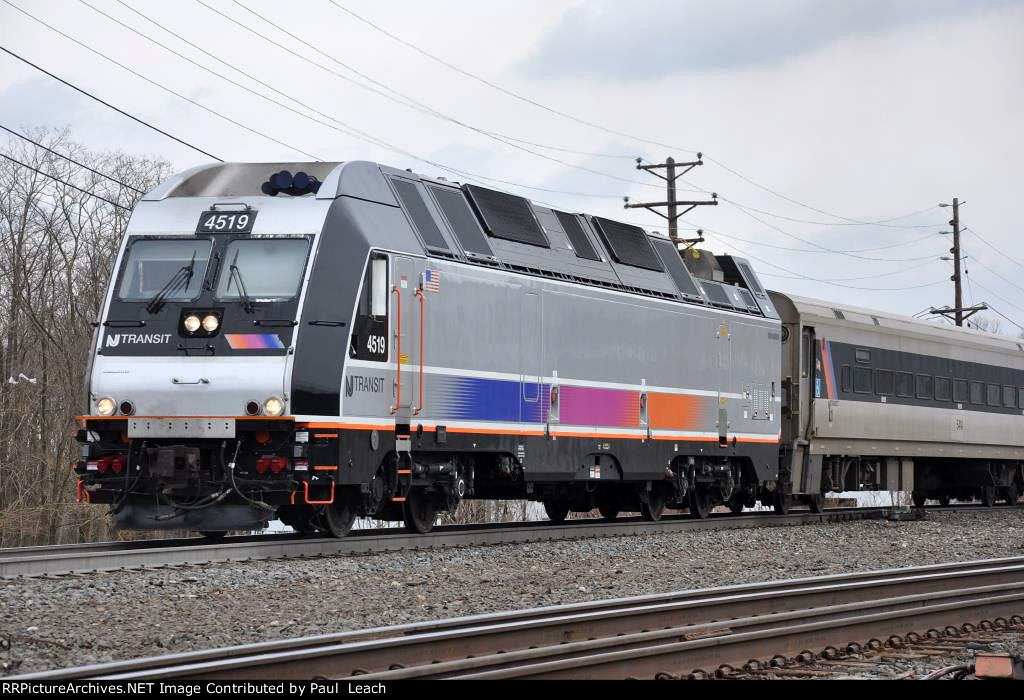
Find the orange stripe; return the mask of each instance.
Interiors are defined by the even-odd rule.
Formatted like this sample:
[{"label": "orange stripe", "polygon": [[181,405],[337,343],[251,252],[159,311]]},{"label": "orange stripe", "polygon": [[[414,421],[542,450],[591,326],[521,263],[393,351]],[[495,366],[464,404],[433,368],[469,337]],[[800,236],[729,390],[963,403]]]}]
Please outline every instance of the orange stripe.
[{"label": "orange stripe", "polygon": [[294,421],[294,417],[290,416],[281,416],[277,417],[265,416],[213,416],[191,415],[157,416],[140,416],[136,415],[128,416],[124,415],[108,416],[96,416],[88,415],[86,416],[76,416],[75,420],[81,421],[120,420],[125,420],[146,419],[151,420],[174,419],[233,419],[237,421],[259,421],[263,420],[276,421]]},{"label": "orange stripe", "polygon": [[316,433],[312,436],[315,438],[328,439],[337,439],[338,435],[334,433]]},{"label": "orange stripe", "polygon": [[[545,432],[541,430],[512,430],[500,429],[447,427],[447,433],[494,435],[544,436]],[[552,431],[552,435],[563,437],[572,437],[643,440],[648,438],[642,433],[626,434],[600,433],[596,432],[562,431]],[[326,427],[355,430],[379,430],[387,428],[378,425],[366,424],[318,423],[316,427]],[[651,439],[660,440],[671,440],[683,442],[718,442],[718,437],[670,436],[653,435]],[[738,438],[736,442],[761,443],[778,443],[780,438],[772,437],[764,438]],[[424,426],[424,432],[430,432],[437,429]]]},{"label": "orange stripe", "polygon": [[335,465],[336,466],[314,466],[314,471],[335,471],[339,468]]},{"label": "orange stripe", "polygon": [[390,499],[393,502],[405,502],[406,498],[404,497],[394,497]]},{"label": "orange stripe", "polygon": [[712,399],[705,397],[669,394],[652,392],[648,394],[648,412],[651,429],[696,430],[699,426],[708,404]]}]

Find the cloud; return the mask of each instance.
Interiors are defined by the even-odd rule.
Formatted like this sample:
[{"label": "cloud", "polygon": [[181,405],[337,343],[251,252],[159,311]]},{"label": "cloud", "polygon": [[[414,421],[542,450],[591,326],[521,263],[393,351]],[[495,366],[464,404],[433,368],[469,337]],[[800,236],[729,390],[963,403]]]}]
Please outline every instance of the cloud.
[{"label": "cloud", "polygon": [[773,65],[846,37],[907,28],[916,24],[970,16],[1008,6],[1024,4],[1018,0],[843,0],[834,3],[820,0],[780,0],[771,3],[746,0],[648,0],[630,5],[630,12],[623,12],[621,0],[604,0],[579,5],[566,12],[561,21],[542,40],[537,50],[520,66],[532,78],[593,77],[641,80],[655,79],[681,73]]}]

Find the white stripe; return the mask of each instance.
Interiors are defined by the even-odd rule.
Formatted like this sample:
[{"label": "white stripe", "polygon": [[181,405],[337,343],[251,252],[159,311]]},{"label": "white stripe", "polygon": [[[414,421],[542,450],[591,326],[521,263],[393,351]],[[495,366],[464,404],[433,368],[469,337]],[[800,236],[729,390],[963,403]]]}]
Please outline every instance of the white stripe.
[{"label": "white stripe", "polygon": [[[643,391],[679,395],[686,395],[716,398],[722,396],[728,399],[741,400],[746,398],[743,394],[710,390],[688,389],[639,384],[631,384],[568,378],[561,376],[556,377],[541,377],[541,383],[552,383],[562,386],[575,386],[591,388],[601,388],[631,391]],[[433,375],[502,380],[518,382],[523,380],[523,375],[513,373],[431,366],[424,366],[424,373]],[[369,369],[384,369],[394,371],[397,367],[396,363],[385,363],[351,358],[346,361],[346,367]],[[411,371],[418,372],[419,367],[413,367]],[[781,401],[781,397],[776,397],[776,401]]]}]

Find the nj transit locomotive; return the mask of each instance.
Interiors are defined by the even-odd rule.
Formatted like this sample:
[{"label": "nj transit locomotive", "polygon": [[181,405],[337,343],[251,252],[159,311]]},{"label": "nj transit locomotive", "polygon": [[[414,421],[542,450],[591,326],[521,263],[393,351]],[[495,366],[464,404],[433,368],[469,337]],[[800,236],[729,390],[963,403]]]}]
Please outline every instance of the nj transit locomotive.
[{"label": "nj transit locomotive", "polygon": [[[508,194],[358,161],[345,163],[221,164],[200,167],[173,177],[143,198],[133,213],[98,325],[89,377],[89,415],[82,417],[79,496],[94,503],[109,503],[117,525],[130,528],[184,528],[210,533],[259,527],[276,516],[299,531],[346,535],[357,515],[404,520],[413,531],[427,532],[440,511],[455,509],[462,498],[524,498],[543,502],[551,520],[597,507],[606,518],[637,509],[650,521],[675,507],[705,518],[718,503],[738,510],[762,501],[783,512],[798,500],[820,510],[825,489],[885,485],[911,489],[918,459],[928,457],[921,497],[964,497],[996,485],[1015,498],[1021,484],[1021,410],[1002,406],[931,406],[881,394],[887,409],[965,421],[959,433],[928,428],[881,454],[867,432],[878,426],[844,405],[868,400],[857,387],[862,368],[877,372],[908,353],[900,334],[929,331],[876,321],[872,335],[858,339],[866,324],[828,319],[811,303],[767,293],[745,259],[691,251],[683,259],[673,242],[613,220],[552,210]],[[936,334],[917,349],[955,364],[978,354],[979,380],[1024,387],[1024,360],[1002,341],[970,335]],[[851,389],[845,394],[846,364],[836,376],[834,362],[850,343],[878,360],[849,362]],[[979,444],[971,453],[913,452],[938,441]],[[990,433],[981,425],[997,414],[1007,424]]]}]

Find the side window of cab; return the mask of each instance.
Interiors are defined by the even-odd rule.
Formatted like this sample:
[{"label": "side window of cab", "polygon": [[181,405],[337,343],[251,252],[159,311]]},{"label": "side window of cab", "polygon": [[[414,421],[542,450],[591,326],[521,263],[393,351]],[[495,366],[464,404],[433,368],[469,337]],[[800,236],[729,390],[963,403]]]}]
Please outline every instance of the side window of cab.
[{"label": "side window of cab", "polygon": [[370,257],[364,272],[349,351],[350,357],[357,359],[384,362],[388,361],[388,310],[389,306],[388,273],[388,260],[386,256],[375,254]]}]

